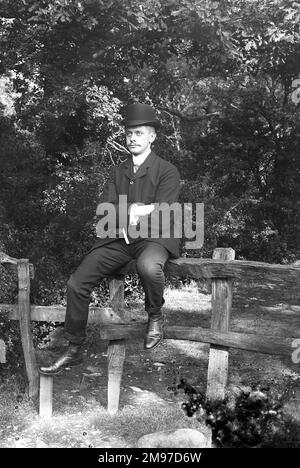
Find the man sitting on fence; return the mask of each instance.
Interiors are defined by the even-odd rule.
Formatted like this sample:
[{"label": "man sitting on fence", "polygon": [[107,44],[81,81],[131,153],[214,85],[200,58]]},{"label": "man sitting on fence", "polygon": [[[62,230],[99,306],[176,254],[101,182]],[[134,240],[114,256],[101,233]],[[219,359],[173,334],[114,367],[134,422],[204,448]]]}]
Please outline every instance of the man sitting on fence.
[{"label": "man sitting on fence", "polygon": [[[179,173],[175,166],[157,156],[150,148],[155,139],[159,123],[152,107],[139,103],[128,106],[124,122],[126,134],[126,143],[131,155],[125,162],[113,167],[109,178],[105,185],[97,212],[101,216],[97,228],[97,241],[67,283],[67,303],[64,334],[69,343],[67,351],[60,356],[53,365],[40,367],[40,372],[47,374],[55,374],[65,368],[82,362],[85,334],[88,317],[90,295],[93,288],[97,286],[100,280],[118,273],[121,268],[133,259],[136,259],[136,265],[145,294],[145,309],[148,314],[148,324],[144,344],[145,349],[152,349],[158,345],[163,337],[163,318],[162,313],[164,285],[164,266],[169,257],[179,258],[179,237],[175,236],[173,221],[169,215],[167,223],[156,204],[170,205],[178,201],[180,182]],[[105,218],[105,212],[109,212]]]}]

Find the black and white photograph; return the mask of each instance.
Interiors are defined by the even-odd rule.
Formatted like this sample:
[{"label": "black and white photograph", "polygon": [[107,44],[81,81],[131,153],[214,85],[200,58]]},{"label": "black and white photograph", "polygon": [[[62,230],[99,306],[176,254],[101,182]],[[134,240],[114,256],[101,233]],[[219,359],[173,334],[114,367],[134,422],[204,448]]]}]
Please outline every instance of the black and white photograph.
[{"label": "black and white photograph", "polygon": [[91,448],[85,464],[130,466],[211,463],[211,457],[225,453],[209,449],[228,449],[224,460],[232,463],[238,448],[300,448],[300,0],[0,0],[0,448]]}]

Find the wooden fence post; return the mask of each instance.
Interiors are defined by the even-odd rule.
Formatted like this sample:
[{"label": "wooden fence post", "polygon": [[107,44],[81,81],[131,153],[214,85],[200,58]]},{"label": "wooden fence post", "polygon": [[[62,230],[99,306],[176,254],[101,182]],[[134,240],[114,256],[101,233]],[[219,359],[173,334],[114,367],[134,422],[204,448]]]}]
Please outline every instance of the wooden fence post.
[{"label": "wooden fence post", "polygon": [[39,416],[43,418],[47,419],[52,417],[52,411],[53,389],[53,376],[40,374],[40,391],[39,412]]},{"label": "wooden fence post", "polygon": [[[125,340],[115,340],[109,342],[108,349],[108,411],[111,415],[117,413],[119,406],[120,389],[126,350]],[[124,317],[124,280],[113,279],[109,281],[110,297],[113,310],[120,318],[120,322]]]},{"label": "wooden fence post", "polygon": [[31,326],[30,291],[30,272],[28,259],[21,259],[17,261],[18,281],[18,286],[19,290],[18,299],[18,308],[21,338],[29,387],[29,397],[34,399],[38,396],[39,386],[39,380],[38,371],[32,337]]},{"label": "wooden fence post", "polygon": [[[207,379],[207,391],[206,395],[209,400],[224,400],[228,376],[228,348],[211,344],[209,354],[208,372]],[[212,279],[212,310],[211,329],[221,331],[229,331],[229,327],[232,299],[232,279]],[[226,260],[234,260],[235,256],[235,251],[231,248],[218,248],[214,250],[213,259]]]},{"label": "wooden fence post", "polygon": [[6,347],[5,343],[1,338],[0,340],[0,363],[6,363]]}]

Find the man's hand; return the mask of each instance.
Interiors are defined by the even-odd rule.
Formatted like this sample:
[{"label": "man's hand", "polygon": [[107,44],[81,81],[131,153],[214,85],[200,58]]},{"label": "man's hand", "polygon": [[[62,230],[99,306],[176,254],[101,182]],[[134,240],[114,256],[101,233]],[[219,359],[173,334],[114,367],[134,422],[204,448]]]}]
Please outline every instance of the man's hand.
[{"label": "man's hand", "polygon": [[135,203],[130,206],[129,211],[129,224],[132,225],[137,225],[140,216],[142,216],[149,215],[154,209],[154,205],[150,204],[151,205],[143,205],[135,204]]}]

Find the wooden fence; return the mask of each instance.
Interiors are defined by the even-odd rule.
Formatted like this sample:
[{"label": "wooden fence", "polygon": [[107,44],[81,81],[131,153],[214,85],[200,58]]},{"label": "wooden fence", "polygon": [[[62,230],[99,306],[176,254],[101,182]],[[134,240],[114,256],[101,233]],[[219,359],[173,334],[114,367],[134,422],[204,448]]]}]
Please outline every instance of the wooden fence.
[{"label": "wooden fence", "polygon": [[[276,265],[258,262],[234,260],[235,253],[233,249],[215,249],[212,259],[192,258],[182,258],[168,261],[165,270],[167,275],[197,279],[204,278],[212,281],[212,305],[211,328],[172,326],[165,327],[165,339],[188,340],[210,344],[207,381],[207,397],[212,400],[224,398],[228,374],[228,349],[234,348],[275,355],[292,355],[292,344],[295,339],[300,337],[300,330],[295,330],[295,337],[276,337],[246,333],[230,332],[230,320],[233,280],[238,279],[244,281],[254,280],[263,283],[269,282],[281,286],[285,278],[290,277],[299,283],[300,275],[300,266],[286,265]],[[101,323],[100,338],[108,341],[108,410],[112,415],[118,410],[121,381],[125,356],[126,340],[139,338],[143,339],[146,328],[146,322],[127,323],[124,314],[124,283],[122,279],[111,278],[109,282],[111,307],[104,308],[90,307],[89,322]],[[29,397],[36,398],[39,391],[39,378],[31,330],[31,321],[64,322],[65,314],[65,306],[40,306],[30,305],[30,281],[34,275],[34,269],[27,259],[14,259],[0,252],[0,264],[17,273],[19,291],[17,304],[0,304],[0,314],[7,314],[9,319],[19,321],[28,382]],[[52,415],[52,377],[41,378],[40,397],[42,413]],[[131,262],[119,274],[135,273],[135,262]]]}]

